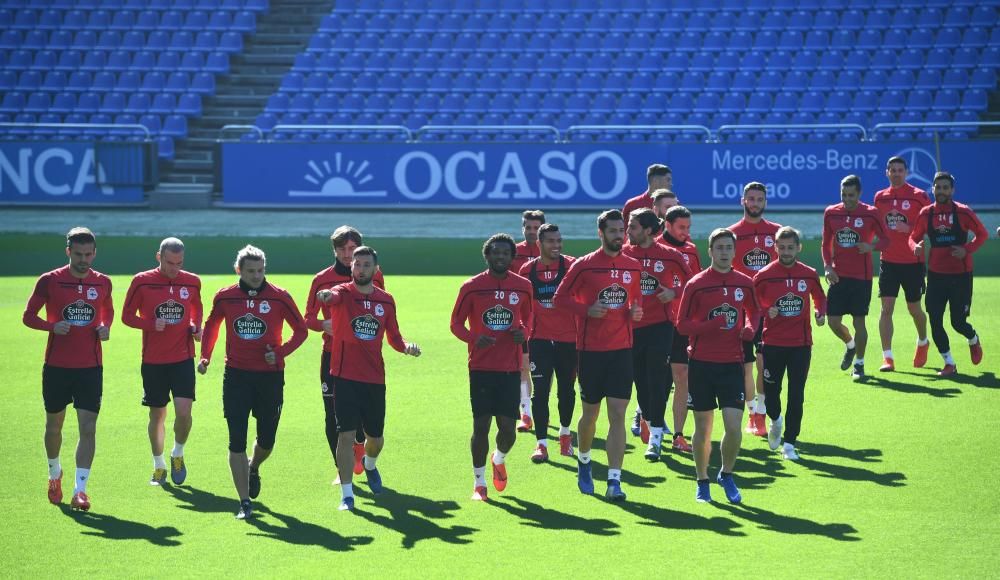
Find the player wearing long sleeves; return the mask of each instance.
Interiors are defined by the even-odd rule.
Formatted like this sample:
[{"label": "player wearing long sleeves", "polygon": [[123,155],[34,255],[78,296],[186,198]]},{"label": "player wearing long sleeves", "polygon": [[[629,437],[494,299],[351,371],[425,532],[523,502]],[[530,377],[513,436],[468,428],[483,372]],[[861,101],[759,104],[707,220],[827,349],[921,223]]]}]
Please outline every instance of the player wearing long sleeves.
[{"label": "player wearing long sleeves", "polygon": [[[540,256],[539,229],[546,221],[544,212],[540,210],[524,210],[522,214],[522,230],[523,240],[517,243],[514,257],[509,268],[510,272],[519,273],[527,262]],[[534,426],[532,415],[532,392],[531,383],[532,373],[530,366],[529,346],[526,341],[522,346],[522,362],[520,388],[520,419],[517,425],[518,432],[530,432]]]}]

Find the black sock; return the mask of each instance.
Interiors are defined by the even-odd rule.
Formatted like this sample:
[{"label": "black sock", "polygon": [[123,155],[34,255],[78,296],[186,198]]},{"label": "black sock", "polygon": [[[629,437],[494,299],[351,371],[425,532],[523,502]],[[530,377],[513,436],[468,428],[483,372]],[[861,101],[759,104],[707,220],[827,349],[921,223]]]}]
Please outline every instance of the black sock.
[{"label": "black sock", "polygon": [[704,483],[708,484],[710,480],[708,479],[698,479],[697,482],[697,483],[701,484]]},{"label": "black sock", "polygon": [[725,478],[730,478],[732,477],[732,473],[730,471],[729,473],[722,471],[720,471],[721,475]]},{"label": "black sock", "polygon": [[674,438],[681,437],[683,437],[683,433],[680,431],[678,431],[674,433]]}]

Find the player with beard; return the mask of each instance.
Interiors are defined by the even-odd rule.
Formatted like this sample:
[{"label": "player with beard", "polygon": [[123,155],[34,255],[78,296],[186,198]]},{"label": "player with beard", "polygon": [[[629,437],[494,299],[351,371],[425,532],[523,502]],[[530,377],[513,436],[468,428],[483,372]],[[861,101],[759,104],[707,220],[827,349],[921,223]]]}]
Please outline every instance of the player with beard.
[{"label": "player with beard", "polygon": [[[744,212],[744,218],[727,228],[736,235],[736,257],[733,263],[733,269],[752,278],[762,269],[776,259],[775,240],[774,236],[781,226],[762,217],[767,207],[766,186],[759,182],[750,182],[744,188],[741,202]],[[744,373],[746,398],[749,414],[746,432],[759,436],[767,435],[767,431],[764,419],[766,411],[762,372],[761,341],[762,321],[756,321],[757,332],[752,341],[744,342]],[[754,369],[755,363],[757,368],[757,377],[754,381]]]},{"label": "player with beard", "polygon": [[543,224],[537,232],[541,254],[524,265],[518,273],[530,281],[534,290],[534,300],[532,332],[528,341],[531,373],[533,384],[532,409],[537,444],[531,456],[532,462],[541,463],[548,460],[547,437],[549,418],[548,398],[554,373],[557,383],[560,455],[573,456],[572,439],[570,426],[575,406],[575,387],[577,364],[575,319],[570,313],[554,309],[553,295],[575,259],[562,253],[562,237],[557,224]]},{"label": "player with beard", "polygon": [[522,345],[531,333],[532,313],[532,287],[530,281],[508,271],[516,248],[513,240],[508,234],[495,234],[484,243],[483,253],[488,269],[466,281],[461,287],[451,317],[451,332],[468,345],[470,393],[473,421],[473,430],[470,445],[475,482],[472,500],[487,501],[485,474],[491,423],[495,420],[497,426],[496,449],[491,459],[494,488],[500,493],[506,488],[508,477],[505,460],[516,439],[515,419],[518,415],[519,381],[522,364]]},{"label": "player with beard", "polygon": [[[825,208],[822,244],[822,252],[828,288],[828,312],[830,327],[834,334],[845,343],[846,349],[839,368],[847,370],[853,362],[852,380],[861,381],[866,379],[864,368],[864,354],[867,342],[867,332],[865,321],[871,300],[873,271],[872,250],[883,251],[890,242],[881,218],[873,206],[860,202],[861,190],[861,179],[855,175],[849,175],[841,181],[841,203]],[[842,317],[847,314],[852,315],[855,333],[853,337],[847,327],[842,324]],[[874,243],[875,236],[879,242]]]},{"label": "player with beard", "polygon": [[[950,305],[950,321],[953,328],[968,340],[971,361],[976,366],[982,361],[983,353],[980,338],[967,319],[970,314],[973,294],[973,254],[986,242],[988,235],[984,225],[969,207],[953,200],[955,179],[949,172],[940,171],[935,174],[932,187],[935,203],[923,208],[910,235],[909,246],[915,255],[923,255],[926,247],[924,236],[929,238],[930,253],[926,303],[934,342],[944,360],[944,367],[938,372],[938,376],[951,376],[957,374],[957,366],[950,350],[950,342],[943,323],[944,309]],[[970,231],[975,238],[969,240]]]},{"label": "player with beard", "polygon": [[653,207],[653,193],[658,190],[663,189],[669,190],[672,186],[672,171],[668,166],[661,164],[652,164],[647,169],[647,191],[627,200],[621,212],[626,223],[631,213],[637,209]]},{"label": "player with beard", "polygon": [[[804,391],[810,363],[812,342],[810,316],[810,299],[815,302],[815,319],[818,327],[825,323],[826,299],[816,271],[797,260],[801,247],[799,232],[793,228],[781,227],[774,236],[779,259],[760,270],[754,278],[754,289],[763,312],[762,351],[767,411],[771,424],[767,435],[770,448],[775,451],[782,443],[782,427],[784,431],[782,455],[785,459],[798,460],[795,444],[800,431],[803,414]],[[786,370],[788,374],[787,407],[783,416],[780,396]]]},{"label": "player with beard", "polygon": [[643,315],[640,285],[641,263],[621,253],[625,235],[625,224],[618,209],[602,212],[597,221],[601,247],[574,262],[554,297],[556,308],[573,313],[576,318],[579,379],[581,390],[582,416],[578,424],[578,487],[583,494],[594,494],[591,459],[591,450],[602,400],[607,399],[609,427],[606,443],[608,462],[608,482],[606,497],[614,501],[623,501],[626,496],[621,487],[621,472],[625,449],[625,415],[631,395],[633,376],[632,346],[633,323],[641,320]]},{"label": "player with beard", "polygon": [[[77,413],[79,439],[76,451],[76,474],[70,508],[87,512],[92,506],[86,490],[95,453],[97,419],[101,406],[103,390],[102,342],[107,341],[114,317],[111,279],[91,268],[96,252],[96,238],[88,228],[78,227],[67,232],[65,253],[69,260],[67,265],[39,276],[23,313],[22,321],[25,326],[48,333],[42,376],[42,395],[46,416],[44,440],[49,472],[47,499],[56,505],[62,501],[62,470],[59,457],[62,443],[62,432],[66,406],[72,403]],[[37,314],[44,305],[47,316],[43,319]]]},{"label": "player with beard", "polygon": [[673,301],[679,298],[685,283],[693,276],[682,255],[677,249],[655,242],[663,224],[651,209],[645,208],[632,212],[627,231],[629,243],[623,247],[623,254],[638,260],[642,267],[640,289],[643,299],[643,319],[634,324],[632,353],[636,391],[640,406],[646,413],[643,421],[644,431],[647,435],[643,443],[649,443],[644,457],[650,461],[659,461],[663,436],[671,434],[665,422],[666,403],[669,397],[669,356],[674,335]]},{"label": "player with beard", "polygon": [[[525,210],[522,214],[522,232],[524,240],[516,244],[516,251],[509,270],[514,273],[519,272],[528,261],[538,257],[540,253],[538,238],[538,230],[545,222],[545,214],[540,210]],[[533,427],[530,358],[528,352],[528,342],[522,344],[523,354],[520,387],[520,419],[516,429],[521,432],[530,432]]]},{"label": "player with beard", "polygon": [[[330,375],[331,346],[333,341],[331,315],[317,299],[317,292],[351,280],[351,263],[354,250],[364,244],[362,234],[356,229],[346,224],[334,230],[330,237],[334,258],[333,265],[317,273],[313,278],[307,298],[304,317],[307,327],[311,330],[322,333],[323,347],[319,374],[325,415],[325,431],[330,451],[336,465],[337,461],[338,433],[336,419],[334,389],[333,381]],[[353,465],[355,476],[363,473],[364,439],[364,429],[357,429]],[[385,289],[384,277],[377,265],[372,284],[381,289]],[[333,483],[337,485],[340,481],[339,473]]]},{"label": "player with beard", "polygon": [[342,495],[340,510],[352,510],[354,506],[352,458],[356,431],[363,428],[365,435],[365,451],[363,466],[371,492],[378,496],[383,490],[382,479],[375,463],[383,448],[386,402],[385,370],[382,352],[383,338],[387,338],[391,347],[405,355],[420,356],[421,350],[416,344],[406,343],[400,333],[396,315],[396,305],[391,295],[373,284],[377,268],[377,253],[370,247],[360,246],[354,250],[352,262],[352,281],[318,292],[317,300],[329,306],[332,314],[333,338],[330,374],[334,379],[337,422],[339,429],[337,452]]}]

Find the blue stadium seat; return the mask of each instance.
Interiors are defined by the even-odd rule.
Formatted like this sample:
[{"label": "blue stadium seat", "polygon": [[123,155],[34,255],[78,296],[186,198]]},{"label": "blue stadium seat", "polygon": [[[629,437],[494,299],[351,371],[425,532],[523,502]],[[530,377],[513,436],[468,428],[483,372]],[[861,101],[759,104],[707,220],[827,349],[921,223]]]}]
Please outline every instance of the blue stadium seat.
[{"label": "blue stadium seat", "polygon": [[988,105],[988,96],[986,90],[977,88],[967,90],[963,92],[960,106],[962,110],[973,111],[977,112],[986,110]]},{"label": "blue stadium seat", "polygon": [[932,107],[934,110],[952,110],[957,109],[960,103],[958,91],[952,89],[941,89],[936,92]]},{"label": "blue stadium seat", "polygon": [[918,90],[932,90],[940,87],[942,82],[942,74],[940,70],[923,69],[918,75],[915,83],[914,88]]}]

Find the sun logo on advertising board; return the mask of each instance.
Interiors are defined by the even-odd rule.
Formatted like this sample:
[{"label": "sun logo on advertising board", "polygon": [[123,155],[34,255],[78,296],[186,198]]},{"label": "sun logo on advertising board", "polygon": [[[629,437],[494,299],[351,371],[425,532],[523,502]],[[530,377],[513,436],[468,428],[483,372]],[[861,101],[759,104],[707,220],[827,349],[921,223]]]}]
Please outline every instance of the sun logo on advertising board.
[{"label": "sun logo on advertising board", "polygon": [[309,170],[302,178],[313,186],[303,190],[290,190],[287,194],[291,197],[319,197],[350,198],[387,197],[387,190],[367,190],[363,189],[366,184],[374,179],[370,170],[370,163],[366,159],[358,162],[344,158],[341,152],[337,152],[334,156],[333,163],[329,160],[318,161],[310,159],[307,163]]}]

